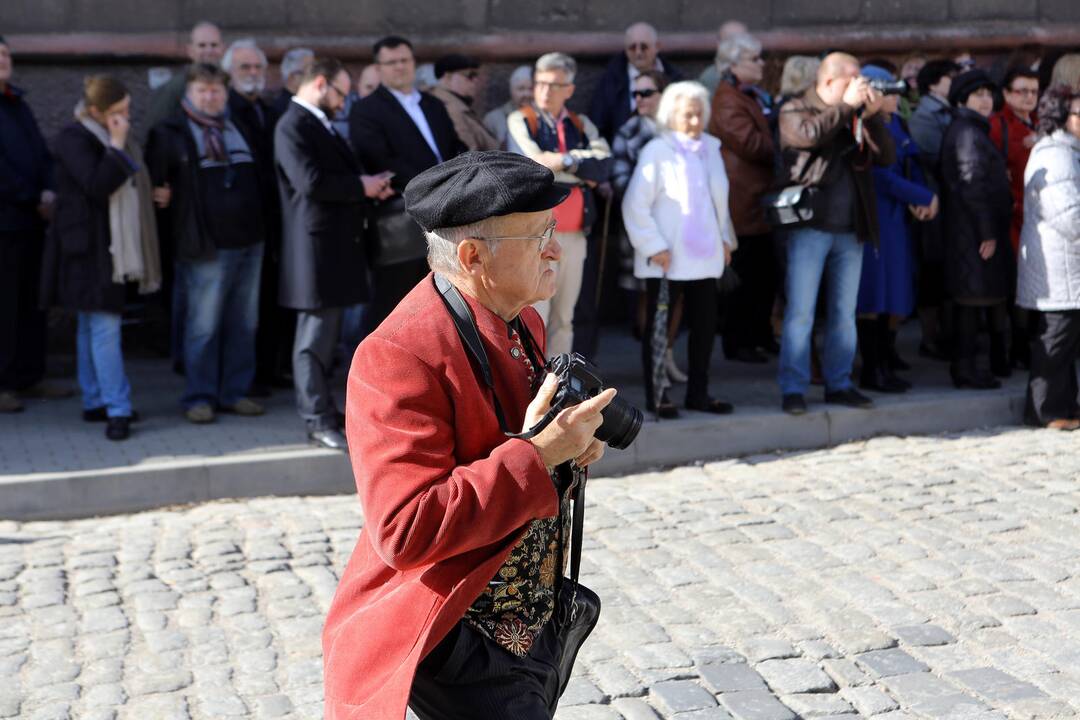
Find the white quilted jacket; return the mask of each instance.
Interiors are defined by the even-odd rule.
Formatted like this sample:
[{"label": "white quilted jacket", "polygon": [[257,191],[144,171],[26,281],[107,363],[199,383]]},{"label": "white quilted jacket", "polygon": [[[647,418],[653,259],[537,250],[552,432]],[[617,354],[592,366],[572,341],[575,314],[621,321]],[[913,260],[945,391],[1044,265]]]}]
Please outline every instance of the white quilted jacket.
[{"label": "white quilted jacket", "polygon": [[1021,307],[1043,311],[1080,310],[1080,139],[1062,130],[1039,140],[1033,148],[1025,172],[1024,218],[1019,249],[1017,302]]}]

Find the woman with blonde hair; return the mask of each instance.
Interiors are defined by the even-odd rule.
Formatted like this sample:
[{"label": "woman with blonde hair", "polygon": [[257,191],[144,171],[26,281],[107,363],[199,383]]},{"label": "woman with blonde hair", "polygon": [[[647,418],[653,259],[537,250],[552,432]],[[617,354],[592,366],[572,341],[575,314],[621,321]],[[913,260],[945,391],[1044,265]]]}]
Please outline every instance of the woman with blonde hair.
[{"label": "woman with blonde hair", "polygon": [[43,303],[77,312],[77,371],[83,397],[83,419],[107,422],[105,433],[109,440],[124,440],[130,435],[130,423],[135,419],[121,349],[121,316],[128,282],[137,282],[140,293],[150,293],[160,288],[161,272],[150,182],[140,150],[130,135],[130,93],[120,81],[107,75],[95,75],[85,80],[83,97],[75,108],[75,120],[60,131],[53,142],[57,199],[53,221],[46,240],[42,285]]},{"label": "woman with blonde hair", "polygon": [[728,208],[729,183],[721,157],[719,140],[703,131],[708,125],[710,108],[708,92],[700,83],[689,81],[670,84],[662,95],[656,121],[661,134],[644,146],[622,204],[625,228],[635,251],[635,277],[645,279],[648,304],[642,354],[648,408],[662,417],[676,417],[678,409],[662,394],[654,393],[651,342],[661,282],[666,277],[672,294],[685,296],[685,314],[689,327],[689,369],[685,404],[688,409],[720,414],[733,412],[732,405],[708,396],[708,376],[717,322],[717,281],[730,261],[736,240]]},{"label": "woman with blonde hair", "polygon": [[1070,53],[1060,57],[1055,64],[1052,72],[1050,86],[1064,85],[1069,88],[1074,92],[1080,92],[1080,53]]},{"label": "woman with blonde hair", "polygon": [[816,81],[817,72],[821,61],[816,57],[800,55],[792,55],[786,60],[782,71],[780,85],[780,97],[777,102],[777,108],[789,99],[802,94]]}]

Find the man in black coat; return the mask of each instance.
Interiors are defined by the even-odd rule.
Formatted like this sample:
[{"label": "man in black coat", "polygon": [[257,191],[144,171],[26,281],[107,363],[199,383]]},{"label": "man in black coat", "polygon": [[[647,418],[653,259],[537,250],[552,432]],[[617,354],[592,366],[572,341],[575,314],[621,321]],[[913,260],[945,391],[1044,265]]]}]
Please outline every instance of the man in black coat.
[{"label": "man in black coat", "polygon": [[[353,106],[349,120],[351,143],[359,159],[370,172],[392,172],[392,188],[400,194],[411,179],[424,170],[458,155],[467,149],[457,135],[444,105],[436,98],[415,88],[416,66],[411,43],[403,37],[389,36],[374,44],[374,58],[380,69],[381,85],[371,94]],[[391,264],[376,262],[380,266],[375,278],[374,295],[368,318],[369,329],[377,326],[428,271],[425,259],[426,247],[416,244],[416,258]],[[402,207],[384,208],[382,212],[405,212]]]},{"label": "man in black coat", "polygon": [[22,90],[10,84],[13,66],[10,48],[0,36],[0,412],[16,412],[24,409],[18,394],[40,386],[45,368],[46,334],[45,316],[38,307],[38,289],[41,266],[44,220],[53,202],[52,161],[45,142]]},{"label": "man in black coat", "polygon": [[271,386],[283,382],[289,373],[291,351],[295,321],[294,314],[278,304],[278,278],[280,274],[281,212],[273,160],[273,135],[279,112],[263,98],[267,65],[267,57],[252,38],[235,40],[225,52],[221,67],[230,75],[228,106],[230,118],[250,140],[257,161],[265,243],[265,250],[261,273],[258,327],[256,338],[256,374],[251,396],[269,396]]},{"label": "man in black coat", "polygon": [[624,52],[613,57],[596,87],[588,115],[604,138],[611,144],[617,131],[635,111],[635,105],[630,93],[631,81],[644,71],[653,70],[662,72],[673,82],[683,79],[682,73],[658,54],[659,44],[657,30],[647,23],[640,22],[632,25],[625,32]]},{"label": "man in black coat", "polygon": [[366,261],[371,199],[386,199],[393,194],[387,174],[369,176],[330,122],[350,93],[350,74],[333,58],[316,59],[306,71],[287,111],[277,124],[274,137],[275,160],[283,215],[282,266],[280,304],[298,311],[293,356],[293,372],[299,414],[305,421],[310,439],[328,448],[346,450],[347,444],[340,430],[341,420],[329,388],[333,349],[338,337],[344,308],[367,300]]}]

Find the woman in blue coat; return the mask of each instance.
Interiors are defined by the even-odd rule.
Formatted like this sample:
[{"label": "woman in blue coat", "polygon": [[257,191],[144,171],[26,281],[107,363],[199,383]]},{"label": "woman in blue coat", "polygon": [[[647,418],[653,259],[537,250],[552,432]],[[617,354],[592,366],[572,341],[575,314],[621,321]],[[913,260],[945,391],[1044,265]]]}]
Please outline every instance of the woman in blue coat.
[{"label": "woman in blue coat", "polygon": [[[927,186],[919,164],[919,151],[897,111],[899,95],[888,95],[881,111],[887,115],[886,123],[896,145],[896,162],[888,167],[873,167],[880,233],[879,247],[867,249],[863,256],[863,267],[857,304],[859,345],[863,363],[859,387],[886,393],[904,392],[911,385],[894,373],[898,367],[894,344],[895,337],[894,324],[913,312],[915,283],[913,255],[908,225],[909,213],[919,220],[931,219],[937,213],[938,203],[936,196]],[[885,69],[868,64],[861,71],[865,77],[891,82],[896,79]]]}]

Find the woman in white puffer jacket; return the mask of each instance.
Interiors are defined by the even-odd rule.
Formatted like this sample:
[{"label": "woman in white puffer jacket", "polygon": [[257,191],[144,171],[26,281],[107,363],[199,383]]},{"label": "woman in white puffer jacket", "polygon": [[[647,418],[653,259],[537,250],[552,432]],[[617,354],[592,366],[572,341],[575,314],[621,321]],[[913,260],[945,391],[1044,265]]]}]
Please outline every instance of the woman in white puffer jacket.
[{"label": "woman in white puffer jacket", "polygon": [[1063,430],[1080,429],[1076,364],[1080,356],[1080,95],[1059,84],[1049,89],[1041,99],[1038,112],[1041,137],[1032,150],[1025,172],[1024,220],[1019,248],[1017,305],[1033,311],[1032,357],[1025,416],[1029,424]]},{"label": "woman in white puffer jacket", "polygon": [[666,87],[656,116],[660,134],[643,148],[622,204],[624,224],[635,253],[634,276],[646,280],[648,307],[642,352],[648,406],[662,417],[674,417],[678,412],[665,396],[658,407],[653,408],[651,353],[649,345],[661,278],[668,278],[672,295],[681,294],[685,297],[684,315],[689,325],[689,360],[686,408],[714,413],[731,413],[732,406],[708,395],[708,375],[717,322],[717,280],[730,260],[736,241],[728,206],[729,183],[720,152],[720,140],[703,132],[708,123],[710,105],[707,90],[697,82],[679,82]]}]

